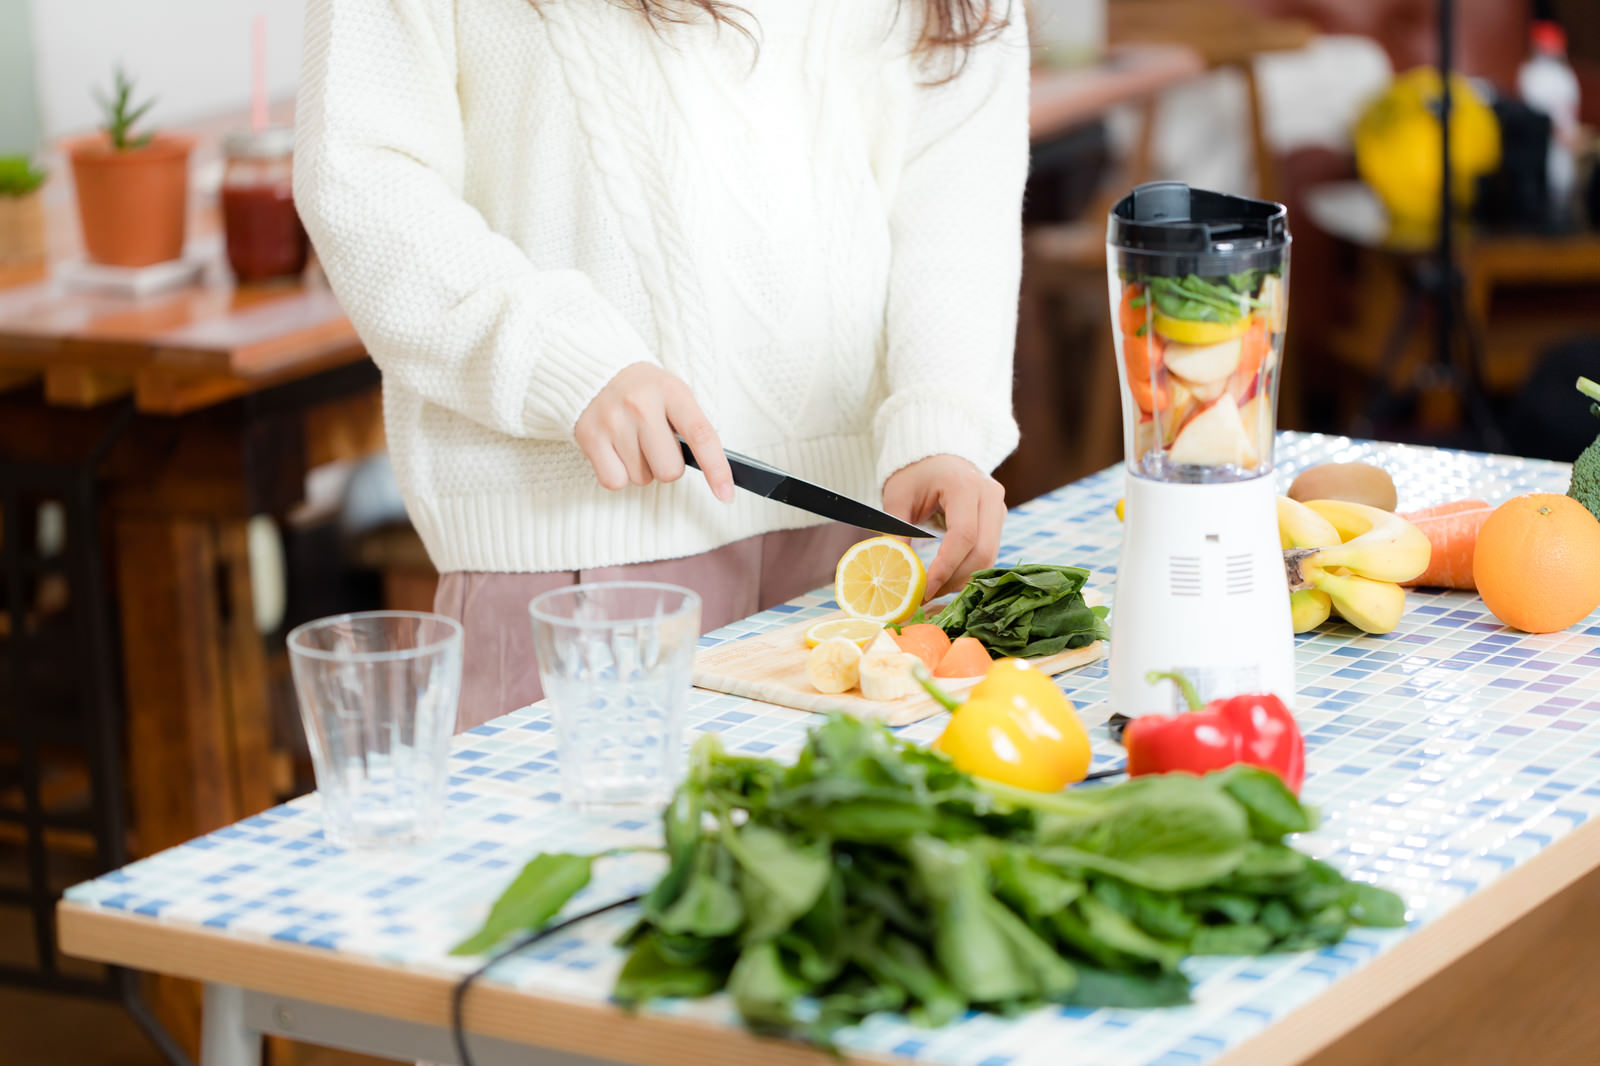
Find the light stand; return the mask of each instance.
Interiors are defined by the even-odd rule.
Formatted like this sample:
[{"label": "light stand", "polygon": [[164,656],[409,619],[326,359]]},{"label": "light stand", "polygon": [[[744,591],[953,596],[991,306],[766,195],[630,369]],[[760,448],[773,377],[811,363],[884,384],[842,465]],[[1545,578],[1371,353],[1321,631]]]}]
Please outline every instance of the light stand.
[{"label": "light stand", "polygon": [[[1436,313],[1434,359],[1422,368],[1409,392],[1421,387],[1447,388],[1459,398],[1476,433],[1475,445],[1494,452],[1503,446],[1503,438],[1483,389],[1483,356],[1481,338],[1465,309],[1462,297],[1463,278],[1456,263],[1450,122],[1453,105],[1451,79],[1454,63],[1455,0],[1438,0],[1439,72],[1441,79],[1439,110],[1441,152],[1439,236],[1432,263],[1421,257],[1408,266],[1407,291],[1401,314],[1378,362],[1376,389],[1355,427],[1357,435],[1372,436],[1380,421],[1394,408],[1399,398],[1387,384],[1401,361],[1424,300],[1432,295]],[[1454,353],[1457,331],[1465,347],[1459,362]]]}]

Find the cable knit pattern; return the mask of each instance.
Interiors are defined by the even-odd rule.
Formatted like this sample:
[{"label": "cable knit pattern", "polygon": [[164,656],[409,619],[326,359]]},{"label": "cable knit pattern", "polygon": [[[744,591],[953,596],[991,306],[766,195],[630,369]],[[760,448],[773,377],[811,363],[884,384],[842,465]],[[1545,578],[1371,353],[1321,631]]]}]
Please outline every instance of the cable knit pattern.
[{"label": "cable knit pattern", "polygon": [[698,477],[612,493],[599,487],[571,435],[578,416],[619,369],[651,361],[686,379],[729,445],[861,499],[879,500],[884,479],[917,458],[950,452],[991,470],[1016,444],[1009,394],[1020,254],[1020,198],[1027,165],[1027,48],[1019,1],[1013,26],[975,51],[959,78],[937,86],[910,53],[913,5],[886,0],[744,0],[761,40],[758,54],[740,35],[702,23],[653,31],[637,13],[605,0],[309,0],[297,131],[295,196],[334,290],[384,374],[386,424],[396,472],[414,522],[439,570],[538,571],[591,568],[694,554],[758,533],[813,524],[814,517],[743,494],[721,505]]}]

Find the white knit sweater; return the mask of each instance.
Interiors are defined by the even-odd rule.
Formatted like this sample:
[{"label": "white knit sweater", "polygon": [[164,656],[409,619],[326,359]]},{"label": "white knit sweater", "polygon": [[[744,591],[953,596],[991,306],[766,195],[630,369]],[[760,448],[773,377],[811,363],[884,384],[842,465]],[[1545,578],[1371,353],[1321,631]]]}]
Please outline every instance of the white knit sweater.
[{"label": "white knit sweater", "polygon": [[1019,1],[1010,30],[974,51],[960,76],[936,87],[910,51],[917,3],[892,0],[741,0],[758,27],[759,54],[739,35],[704,22],[655,32],[638,13],[609,0],[310,0],[297,127],[295,198],[335,292],[383,373],[388,443],[411,516],[439,570],[550,571],[614,565],[695,554],[753,534],[815,523],[807,514],[742,493],[721,504],[694,471],[675,484],[603,490],[573,440],[574,422],[613,374],[632,362],[653,362],[686,379],[727,445],[856,497],[876,501],[889,474],[929,454],[954,453],[989,471],[1016,446],[1010,374],[1020,260],[1020,199],[1027,166],[1028,54]]}]

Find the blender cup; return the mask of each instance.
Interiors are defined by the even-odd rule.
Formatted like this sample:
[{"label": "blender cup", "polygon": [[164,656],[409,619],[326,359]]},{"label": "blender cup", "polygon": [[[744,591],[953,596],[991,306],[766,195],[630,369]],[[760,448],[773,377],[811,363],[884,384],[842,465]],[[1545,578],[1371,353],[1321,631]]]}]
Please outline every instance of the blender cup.
[{"label": "blender cup", "polygon": [[1108,227],[1108,279],[1124,419],[1126,462],[1126,520],[1113,604],[1110,679],[1115,709],[1131,716],[1182,710],[1183,703],[1171,682],[1148,680],[1151,671],[1181,671],[1207,699],[1256,691],[1293,698],[1293,633],[1276,518],[1277,492],[1272,472],[1276,398],[1287,309],[1288,225],[1283,206],[1164,182],[1139,186],[1112,209]]},{"label": "blender cup", "polygon": [[1171,182],[1141,185],[1113,208],[1108,235],[1108,267],[1115,342],[1122,393],[1126,460],[1135,476],[1178,482],[1226,482],[1264,476],[1271,468],[1280,359],[1287,314],[1289,241],[1285,208],[1277,204],[1200,190]]}]

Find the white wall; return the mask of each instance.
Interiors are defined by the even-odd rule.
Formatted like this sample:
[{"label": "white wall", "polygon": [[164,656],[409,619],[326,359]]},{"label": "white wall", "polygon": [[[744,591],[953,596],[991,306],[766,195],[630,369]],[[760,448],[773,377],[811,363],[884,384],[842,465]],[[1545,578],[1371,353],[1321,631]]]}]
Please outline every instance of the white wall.
[{"label": "white wall", "polygon": [[35,76],[42,134],[49,139],[94,128],[100,117],[90,87],[109,88],[114,65],[121,62],[136,81],[138,96],[158,98],[148,118],[159,126],[247,108],[251,89],[251,27],[257,13],[267,16],[267,87],[271,98],[293,96],[300,58],[303,0],[28,0],[32,6]]}]

